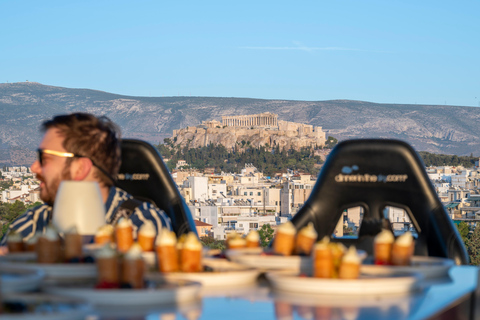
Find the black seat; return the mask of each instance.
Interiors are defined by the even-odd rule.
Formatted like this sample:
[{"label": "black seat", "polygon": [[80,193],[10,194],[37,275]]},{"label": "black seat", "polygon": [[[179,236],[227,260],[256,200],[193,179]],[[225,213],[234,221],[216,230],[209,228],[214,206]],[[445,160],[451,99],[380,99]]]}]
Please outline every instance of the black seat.
[{"label": "black seat", "polygon": [[122,163],[120,168],[117,182],[117,186],[123,189],[138,199],[153,202],[156,206],[165,211],[171,220],[173,229],[178,236],[191,231],[196,232],[195,225],[189,209],[174,182],[158,151],[150,144],[144,141],[132,139],[123,139],[121,147],[122,151]]},{"label": "black seat", "polygon": [[418,233],[415,250],[415,255],[433,256],[451,258],[458,264],[468,264],[469,259],[462,239],[439,199],[426,173],[423,163],[413,148],[403,141],[375,139],[362,139],[342,141],[333,149],[322,169],[310,196],[303,206],[292,219],[293,224],[299,229],[313,221],[320,239],[332,234],[345,209],[359,206],[363,208],[364,214],[357,239],[336,239],[347,245],[353,244],[371,254],[373,249],[373,238],[381,229],[387,225],[382,213],[385,207],[390,206],[404,209]]}]

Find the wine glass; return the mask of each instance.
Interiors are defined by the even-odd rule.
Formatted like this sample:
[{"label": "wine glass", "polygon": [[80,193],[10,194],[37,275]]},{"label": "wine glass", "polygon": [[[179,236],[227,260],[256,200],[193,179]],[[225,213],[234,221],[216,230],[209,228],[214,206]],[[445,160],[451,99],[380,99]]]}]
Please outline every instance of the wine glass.
[{"label": "wine glass", "polygon": [[98,228],[106,224],[105,219],[105,208],[98,183],[89,181],[62,181],[59,187],[53,207],[53,223],[60,233],[66,233],[74,227],[76,227],[78,233],[83,236],[92,236],[97,232]]}]

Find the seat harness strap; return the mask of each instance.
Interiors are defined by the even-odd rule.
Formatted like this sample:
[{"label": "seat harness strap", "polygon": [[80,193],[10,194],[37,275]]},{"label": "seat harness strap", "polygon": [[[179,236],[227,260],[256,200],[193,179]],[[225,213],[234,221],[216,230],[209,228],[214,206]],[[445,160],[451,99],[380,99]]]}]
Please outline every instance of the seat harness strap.
[{"label": "seat harness strap", "polygon": [[112,213],[110,220],[109,219],[108,224],[114,225],[122,218],[126,218],[128,219],[135,210],[137,207],[141,206],[143,202],[134,198],[131,198],[121,203],[119,207],[117,207],[116,211]]}]

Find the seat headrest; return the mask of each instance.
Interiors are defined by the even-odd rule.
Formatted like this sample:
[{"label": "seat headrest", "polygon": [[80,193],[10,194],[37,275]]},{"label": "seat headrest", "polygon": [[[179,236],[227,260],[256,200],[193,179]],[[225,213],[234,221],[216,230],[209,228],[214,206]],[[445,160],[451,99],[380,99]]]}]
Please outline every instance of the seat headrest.
[{"label": "seat headrest", "polygon": [[181,234],[190,231],[197,232],[189,210],[188,209],[158,151],[149,143],[141,140],[131,139],[123,139],[121,147],[122,149],[122,161],[118,176],[117,186],[125,190],[138,199],[147,199],[153,202],[161,209],[165,211],[172,221],[173,227],[177,234]]},{"label": "seat headrest", "polygon": [[[428,249],[431,255],[446,256],[447,246],[444,242],[453,237],[458,240],[458,233],[438,197],[425,170],[424,165],[413,148],[403,141],[387,139],[359,139],[344,141],[338,144],[331,152],[321,171],[310,197],[292,220],[298,229],[312,221],[316,227],[320,239],[326,235],[331,235],[344,210],[351,207],[360,206],[364,208],[364,214],[365,230],[360,229],[360,235],[373,235],[380,230],[383,218],[382,212],[385,207],[390,206],[405,209],[419,234],[423,234],[429,243]],[[462,243],[459,249],[462,262],[468,261],[465,249]],[[439,249],[433,247],[439,244]]]}]

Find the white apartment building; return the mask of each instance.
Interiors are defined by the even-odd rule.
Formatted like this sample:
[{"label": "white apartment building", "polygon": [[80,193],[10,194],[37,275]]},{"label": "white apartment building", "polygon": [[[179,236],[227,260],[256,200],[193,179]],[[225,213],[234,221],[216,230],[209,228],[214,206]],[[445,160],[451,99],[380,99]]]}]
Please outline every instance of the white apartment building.
[{"label": "white apartment building", "polygon": [[264,201],[264,188],[260,186],[254,187],[247,187],[243,186],[239,185],[241,186],[237,186],[232,190],[233,195],[237,197],[234,197],[238,199],[250,200],[254,201],[256,203],[263,203]]},{"label": "white apartment building", "polygon": [[441,181],[433,182],[433,183],[435,190],[437,194],[441,195],[445,194],[446,195],[448,190],[450,186],[450,183],[440,180]]},{"label": "white apartment building", "polygon": [[450,187],[447,191],[448,199],[449,202],[464,202],[469,196],[471,191],[466,189],[455,187],[451,188]]},{"label": "white apartment building", "polygon": [[251,201],[235,200],[231,198],[223,198],[216,201],[207,200],[206,202],[198,202],[193,205],[188,206],[194,219],[213,225],[211,230],[215,239],[226,239],[227,234],[233,232],[243,234],[247,234],[250,230],[259,228],[264,224],[268,223],[272,225],[276,225],[275,216],[275,206],[269,206],[255,205]]},{"label": "white apartment building", "polygon": [[309,181],[309,183],[302,183],[295,180],[289,180],[284,183],[282,188],[280,197],[281,201],[281,216],[286,216],[295,215],[297,211],[301,208],[310,195],[314,185],[315,181]]},{"label": "white apartment building", "polygon": [[258,177],[251,175],[247,175],[249,176],[240,176],[238,179],[240,184],[245,185],[255,185],[259,183]]},{"label": "white apartment building", "polygon": [[214,228],[218,226],[218,207],[212,204],[213,203],[206,204],[208,203],[201,203],[197,205],[189,205],[188,208],[189,208],[194,219],[195,220],[201,221],[205,223],[211,224]]},{"label": "white apartment building", "polygon": [[2,191],[2,202],[6,203],[7,202],[11,202],[8,200],[15,198],[28,194],[30,191],[30,187],[27,185],[22,185],[17,189],[18,188],[12,189],[7,189]]},{"label": "white apartment building", "polygon": [[281,209],[281,189],[279,188],[273,187],[275,188],[266,188],[264,189],[265,199],[265,204],[269,206],[274,206],[275,208],[275,212],[279,213]]},{"label": "white apartment building", "polygon": [[191,189],[192,193],[191,198],[192,196],[192,200],[203,201],[207,200],[208,198],[208,178],[206,177],[189,176],[187,179],[188,185]]},{"label": "white apartment building", "polygon": [[459,173],[461,174],[453,175],[451,177],[451,185],[454,187],[464,188],[466,187],[467,177],[469,176],[470,172],[469,170],[463,170]]},{"label": "white apartment building", "polygon": [[225,198],[227,194],[227,187],[226,183],[208,183],[207,186],[208,195],[208,199],[210,199]]},{"label": "white apartment building", "polygon": [[413,226],[412,227],[411,221],[407,213],[404,209],[393,207],[387,207],[386,209],[388,217],[392,225],[393,231],[397,233],[398,232],[402,233],[403,232],[410,230]]}]

